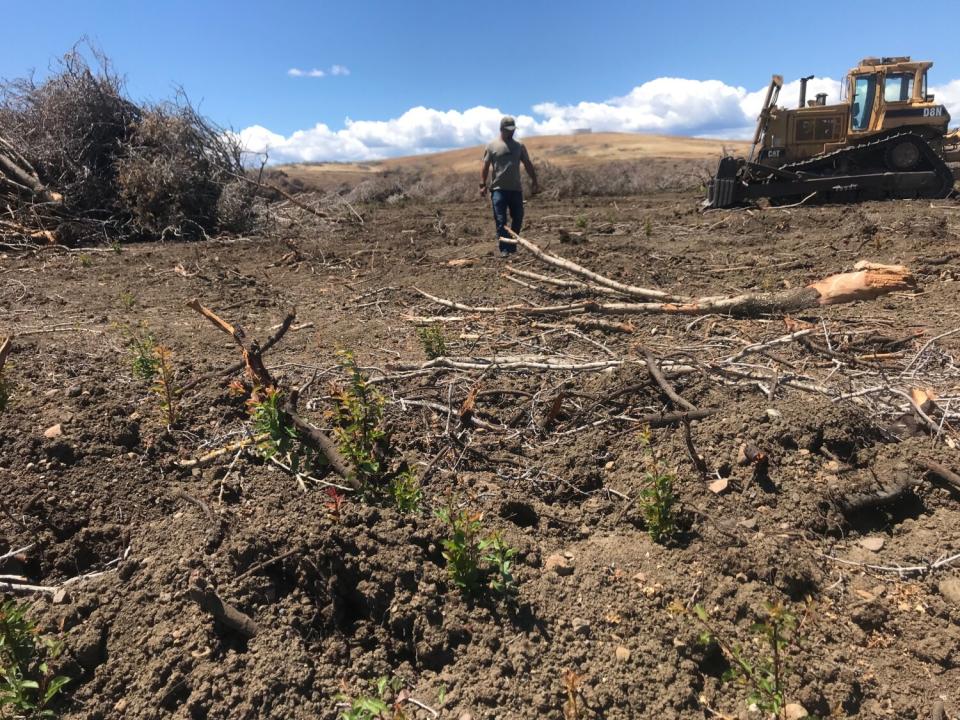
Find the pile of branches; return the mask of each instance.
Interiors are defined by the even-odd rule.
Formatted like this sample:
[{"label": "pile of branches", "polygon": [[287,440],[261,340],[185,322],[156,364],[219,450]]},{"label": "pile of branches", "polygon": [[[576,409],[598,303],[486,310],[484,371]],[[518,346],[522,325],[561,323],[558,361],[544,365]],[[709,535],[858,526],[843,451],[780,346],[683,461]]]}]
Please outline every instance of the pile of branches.
[{"label": "pile of branches", "polygon": [[122,81],[102,53],[86,47],[94,59],[91,64],[77,47],[60,59],[51,75],[39,83],[31,77],[4,82],[0,87],[0,194],[5,206],[0,222],[0,235],[70,244],[81,241],[198,237],[222,231],[240,232],[249,228],[254,220],[255,185],[246,179],[241,161],[242,147],[237,136],[223,131],[198,113],[181,92],[171,103],[139,104],[128,98]]}]

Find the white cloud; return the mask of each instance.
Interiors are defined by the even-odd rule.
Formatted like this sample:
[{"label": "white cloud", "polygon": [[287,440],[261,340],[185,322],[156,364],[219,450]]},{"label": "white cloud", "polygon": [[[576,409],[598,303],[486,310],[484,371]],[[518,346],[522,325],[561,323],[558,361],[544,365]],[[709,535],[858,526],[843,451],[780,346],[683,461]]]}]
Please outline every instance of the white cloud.
[{"label": "white cloud", "polygon": [[338,64],[334,64],[327,70],[319,69],[315,68],[310,70],[305,70],[295,67],[291,68],[287,71],[287,75],[293,77],[299,77],[322,78],[328,76],[346,76],[350,75],[350,70],[346,66]]},{"label": "white cloud", "polygon": [[292,77],[305,77],[320,78],[325,77],[327,73],[320,69],[303,70],[295,67],[288,70],[287,74]]},{"label": "white cloud", "polygon": [[[753,91],[716,80],[698,80],[664,77],[641,84],[625,95],[601,102],[585,101],[570,105],[545,102],[534,105],[532,115],[517,115],[518,130],[523,135],[567,134],[582,128],[603,131],[659,133],[739,139],[751,136],[767,90],[766,86]],[[502,110],[483,106],[460,110],[439,110],[418,106],[388,120],[345,120],[343,129],[333,130],[323,123],[285,137],[260,126],[251,126],[238,133],[247,148],[254,152],[269,152],[271,162],[336,161],[369,160],[483,144],[497,134]],[[839,101],[841,82],[828,78],[816,78],[808,83],[807,99],[814,99],[817,93],[826,93],[828,104]],[[932,89],[955,117],[960,119],[960,79]],[[795,108],[799,98],[799,79],[784,85],[777,104]],[[343,66],[333,66],[329,74],[349,74]]]}]

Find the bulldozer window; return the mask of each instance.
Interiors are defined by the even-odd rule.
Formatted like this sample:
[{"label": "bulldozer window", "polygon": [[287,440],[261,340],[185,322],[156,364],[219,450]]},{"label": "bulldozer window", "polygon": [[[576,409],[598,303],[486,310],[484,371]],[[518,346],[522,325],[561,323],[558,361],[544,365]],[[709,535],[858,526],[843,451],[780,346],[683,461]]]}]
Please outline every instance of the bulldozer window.
[{"label": "bulldozer window", "polygon": [[871,74],[856,77],[852,109],[851,128],[856,131],[869,129],[870,122],[876,89],[876,76]]},{"label": "bulldozer window", "polygon": [[884,101],[887,103],[898,103],[907,102],[913,97],[914,77],[913,73],[895,73],[886,76],[884,87]]}]

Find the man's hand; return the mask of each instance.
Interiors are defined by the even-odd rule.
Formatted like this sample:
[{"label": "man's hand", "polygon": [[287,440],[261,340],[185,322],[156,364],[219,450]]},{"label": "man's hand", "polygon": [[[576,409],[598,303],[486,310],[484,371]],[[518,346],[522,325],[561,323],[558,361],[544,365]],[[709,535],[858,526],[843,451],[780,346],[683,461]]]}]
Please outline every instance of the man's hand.
[{"label": "man's hand", "polygon": [[534,180],[532,183],[531,190],[531,194],[534,195],[539,194],[541,191],[540,185],[539,185],[538,181]]},{"label": "man's hand", "polygon": [[483,197],[487,195],[488,189],[486,183],[481,183],[480,186],[480,193],[481,197]]}]

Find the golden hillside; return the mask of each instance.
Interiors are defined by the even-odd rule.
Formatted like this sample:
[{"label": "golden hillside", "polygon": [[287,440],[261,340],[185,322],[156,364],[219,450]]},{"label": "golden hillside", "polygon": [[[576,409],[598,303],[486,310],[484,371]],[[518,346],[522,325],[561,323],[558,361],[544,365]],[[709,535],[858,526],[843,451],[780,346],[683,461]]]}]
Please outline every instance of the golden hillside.
[{"label": "golden hillside", "polygon": [[[635,160],[648,158],[662,160],[705,160],[718,159],[725,153],[745,154],[749,145],[741,141],[702,139],[674,136],[625,133],[586,133],[575,135],[523,137],[534,163],[546,162],[563,167],[588,166],[612,161]],[[319,163],[283,165],[276,168],[286,173],[290,180],[298,179],[308,187],[327,187],[342,183],[353,185],[366,176],[396,170],[411,170],[423,173],[436,173],[441,174],[479,172],[482,148],[476,146],[426,155],[409,156],[365,163]]]}]

